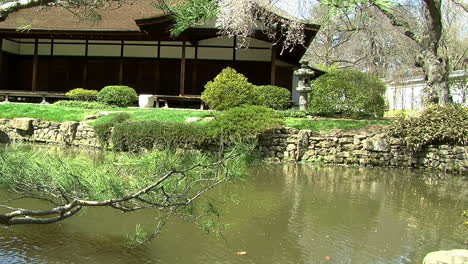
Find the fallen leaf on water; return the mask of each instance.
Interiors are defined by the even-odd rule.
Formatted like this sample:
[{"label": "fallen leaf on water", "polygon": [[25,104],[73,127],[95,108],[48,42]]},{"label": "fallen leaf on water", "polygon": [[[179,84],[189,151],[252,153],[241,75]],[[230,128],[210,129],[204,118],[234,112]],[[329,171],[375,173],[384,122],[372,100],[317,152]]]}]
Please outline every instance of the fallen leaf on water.
[{"label": "fallen leaf on water", "polygon": [[235,254],[238,256],[242,256],[247,255],[247,252],[245,251],[240,251]]}]

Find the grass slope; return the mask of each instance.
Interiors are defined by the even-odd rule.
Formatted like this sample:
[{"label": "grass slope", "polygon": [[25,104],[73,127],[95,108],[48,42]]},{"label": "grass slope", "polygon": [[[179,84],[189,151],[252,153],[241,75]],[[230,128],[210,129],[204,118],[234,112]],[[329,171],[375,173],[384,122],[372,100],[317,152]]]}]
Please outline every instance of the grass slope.
[{"label": "grass slope", "polygon": [[364,120],[342,119],[321,119],[323,118],[317,119],[289,118],[287,118],[285,122],[286,126],[299,129],[306,129],[316,131],[322,131],[324,132],[336,129],[340,129],[344,130],[365,128],[369,125],[389,125],[392,121],[384,120]]},{"label": "grass slope", "polygon": [[[214,112],[209,111],[189,110],[161,109],[116,108],[98,110],[58,106],[52,105],[26,104],[10,104],[0,104],[0,118],[17,118],[26,117],[58,122],[71,121],[82,121],[86,115],[96,114],[100,111],[119,112],[125,112],[131,115],[131,120],[148,120],[163,121],[182,122],[189,117],[201,117],[214,116]],[[308,129],[316,131],[329,131],[335,129],[353,129],[364,128],[369,125],[386,125],[391,123],[387,120],[362,120],[342,119],[322,118],[316,119],[294,118],[286,118],[285,121],[286,126],[301,129]],[[98,119],[93,123],[94,125],[107,120],[117,113],[112,113]]]}]

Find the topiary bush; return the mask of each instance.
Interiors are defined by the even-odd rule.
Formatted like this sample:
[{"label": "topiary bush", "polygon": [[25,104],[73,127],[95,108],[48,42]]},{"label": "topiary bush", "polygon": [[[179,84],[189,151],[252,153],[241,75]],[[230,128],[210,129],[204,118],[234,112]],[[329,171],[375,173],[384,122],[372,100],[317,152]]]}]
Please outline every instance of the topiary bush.
[{"label": "topiary bush", "polygon": [[95,101],[97,97],[98,92],[95,90],[89,90],[81,88],[77,88],[67,92],[65,95],[69,98],[73,100],[84,101]]},{"label": "topiary bush", "polygon": [[208,133],[202,124],[174,122],[148,121],[126,121],[128,122],[119,123],[114,126],[111,141],[116,151],[138,151],[142,149],[152,149],[156,147],[163,149],[168,148],[185,148],[192,145],[194,147],[203,145],[211,140],[210,133]]},{"label": "topiary bush", "polygon": [[209,124],[214,127],[213,132],[216,136],[220,136],[225,138],[248,139],[256,138],[258,135],[271,129],[279,127],[283,125],[283,119],[281,115],[273,110],[262,106],[243,106],[228,110],[216,116],[215,121]]},{"label": "topiary bush", "polygon": [[382,81],[376,77],[371,75],[353,70],[333,70],[312,82],[312,92],[309,96],[309,108],[312,114],[323,116],[331,116],[338,115],[346,117],[382,118],[385,111],[385,100],[384,96],[386,88]]},{"label": "topiary bush", "polygon": [[268,85],[266,86],[255,86],[254,89],[256,96],[257,100],[256,105],[263,106],[277,110],[282,110],[287,109],[290,105],[291,95],[290,91],[285,88],[274,86]]},{"label": "topiary bush", "polygon": [[138,99],[137,94],[134,89],[127,86],[106,86],[100,91],[97,96],[97,100],[102,103],[113,105],[121,107],[126,107],[135,103]]},{"label": "topiary bush", "polygon": [[254,90],[254,85],[248,82],[247,78],[243,75],[228,67],[221,72],[214,80],[207,83],[200,99],[207,104],[211,109],[218,110],[224,110],[243,105],[254,105],[257,101],[256,94]]},{"label": "topiary bush", "polygon": [[444,143],[448,143],[464,145],[468,142],[468,108],[454,104],[444,106],[434,105],[429,106],[417,115],[412,117],[400,116],[390,127],[390,135],[401,138],[406,145],[413,151],[419,150],[424,146],[429,144]]},{"label": "topiary bush", "polygon": [[112,128],[118,124],[122,123],[130,119],[131,116],[127,113],[118,113],[112,115],[104,121],[99,122],[94,125],[94,129],[98,139],[101,144],[104,148],[108,146],[111,135]]},{"label": "topiary bush", "polygon": [[66,107],[82,108],[87,109],[100,109],[112,108],[116,107],[102,103],[91,101],[77,101],[65,100],[62,100],[55,102],[54,105]]}]

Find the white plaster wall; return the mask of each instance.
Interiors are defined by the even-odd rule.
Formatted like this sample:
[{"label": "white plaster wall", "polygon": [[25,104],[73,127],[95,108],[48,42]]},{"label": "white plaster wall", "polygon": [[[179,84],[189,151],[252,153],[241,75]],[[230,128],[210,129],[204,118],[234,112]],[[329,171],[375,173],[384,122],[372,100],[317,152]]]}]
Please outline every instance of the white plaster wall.
[{"label": "white plaster wall", "polygon": [[234,38],[232,37],[220,37],[216,38],[212,38],[204,40],[199,41],[199,46],[205,45],[216,46],[228,46],[232,47],[234,44]]},{"label": "white plaster wall", "polygon": [[54,56],[85,56],[85,44],[58,44],[54,43]]},{"label": "white plaster wall", "polygon": [[135,46],[125,45],[124,48],[124,57],[131,57],[152,58],[157,58],[158,54],[158,50],[157,46]]},{"label": "white plaster wall", "polygon": [[236,54],[236,60],[247,61],[271,61],[271,51],[270,49],[266,50],[260,49],[237,49]]},{"label": "white plaster wall", "polygon": [[20,46],[19,43],[7,39],[3,39],[2,50],[7,52],[15,54],[19,54],[19,50]]},{"label": "white plaster wall", "polygon": [[113,57],[120,57],[121,50],[121,46],[119,45],[99,45],[89,44],[88,47],[88,56],[94,56]]},{"label": "white plaster wall", "polygon": [[267,48],[271,48],[272,44],[268,42],[256,39],[250,38],[249,39],[249,47],[256,47]]},{"label": "white plaster wall", "polygon": [[45,43],[39,43],[38,46],[38,55],[50,55],[51,51],[51,44]]},{"label": "white plaster wall", "polygon": [[[161,41],[160,44],[164,46],[182,46],[183,44],[183,42],[181,41]],[[192,46],[192,44],[190,42],[186,41],[186,46]]]},{"label": "white plaster wall", "polygon": [[181,58],[182,54],[182,47],[173,47],[161,46],[160,49],[161,52],[160,57],[163,58]]},{"label": "white plaster wall", "polygon": [[223,60],[232,60],[233,58],[233,52],[232,48],[209,48],[199,47],[198,50],[198,58],[201,59]]},{"label": "white plaster wall", "polygon": [[24,43],[22,42],[20,43],[19,54],[24,55],[33,55],[34,53],[34,43],[24,42]]}]

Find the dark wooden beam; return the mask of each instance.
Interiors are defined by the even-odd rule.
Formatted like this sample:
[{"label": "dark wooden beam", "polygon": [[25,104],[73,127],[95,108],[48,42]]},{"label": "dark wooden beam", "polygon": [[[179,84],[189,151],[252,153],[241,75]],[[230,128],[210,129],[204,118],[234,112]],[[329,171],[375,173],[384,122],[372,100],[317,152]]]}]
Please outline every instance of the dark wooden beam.
[{"label": "dark wooden beam", "polygon": [[237,36],[234,36],[233,43],[233,61],[236,61],[237,51]]},{"label": "dark wooden beam", "polygon": [[160,90],[161,81],[160,78],[160,60],[158,59],[157,58],[155,68],[155,72],[156,86],[154,90],[154,94],[158,94]]},{"label": "dark wooden beam", "polygon": [[82,81],[83,81],[82,85],[85,89],[87,88],[88,70],[88,49],[89,43],[88,39],[86,39],[85,44],[85,53],[84,60]]},{"label": "dark wooden beam", "polygon": [[123,58],[124,54],[124,42],[122,39],[121,43],[119,66],[119,75],[118,80],[120,85],[122,85],[123,84],[124,64]]},{"label": "dark wooden beam", "polygon": [[0,37],[0,78],[4,76],[2,74],[3,66],[3,39],[4,38]]},{"label": "dark wooden beam", "polygon": [[277,49],[276,45],[272,45],[271,54],[271,85],[275,85],[276,81],[276,69],[277,53]]},{"label": "dark wooden beam", "polygon": [[180,95],[184,95],[185,91],[185,81],[186,63],[186,41],[183,41],[182,50],[181,66],[180,71],[180,88],[179,86]]},{"label": "dark wooden beam", "polygon": [[36,37],[34,44],[34,51],[32,69],[32,91],[36,91],[37,89],[37,84],[38,66],[38,40]]},{"label": "dark wooden beam", "polygon": [[154,94],[157,95],[160,89],[160,83],[161,85],[160,76],[160,62],[161,44],[159,40],[157,43],[156,52],[158,53],[156,54],[157,56],[155,68],[155,74],[156,84],[155,82],[156,87],[154,87]]},{"label": "dark wooden beam", "polygon": [[50,46],[51,44],[50,49],[50,56],[53,56],[54,54],[54,38],[51,38],[51,42]]},{"label": "dark wooden beam", "polygon": [[197,75],[198,57],[198,42],[195,42],[194,47],[195,45],[195,55],[193,63],[192,76],[192,92],[193,94],[197,94],[199,92],[197,88]]},{"label": "dark wooden beam", "polygon": [[55,39],[51,38],[50,47],[50,51],[48,63],[48,85],[47,89],[51,89],[50,88],[52,85],[52,81],[54,77],[54,56],[53,58],[54,50],[54,40]]},{"label": "dark wooden beam", "polygon": [[4,38],[0,37],[0,89],[2,88],[6,88],[2,85],[4,84],[3,79],[4,81],[3,66],[3,39]]}]

